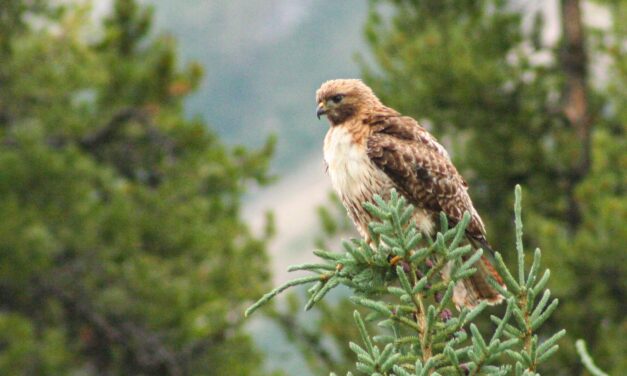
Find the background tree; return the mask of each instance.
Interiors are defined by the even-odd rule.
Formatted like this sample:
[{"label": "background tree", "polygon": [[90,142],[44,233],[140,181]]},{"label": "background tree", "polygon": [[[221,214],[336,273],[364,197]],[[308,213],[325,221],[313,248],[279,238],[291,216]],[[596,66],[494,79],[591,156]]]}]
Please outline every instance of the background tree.
[{"label": "background tree", "polygon": [[[498,250],[510,243],[511,226],[509,190],[518,182],[528,190],[527,233],[530,242],[551,250],[546,255],[547,266],[555,271],[556,277],[550,286],[563,304],[551,325],[567,328],[568,336],[561,341],[563,350],[553,361],[550,373],[570,375],[583,372],[574,350],[574,339],[582,337],[588,342],[596,361],[611,373],[618,373],[627,366],[625,356],[627,322],[625,318],[627,286],[623,247],[627,240],[626,155],[627,143],[625,139],[627,70],[625,54],[627,4],[623,1],[600,1],[590,2],[604,8],[612,19],[609,30],[599,30],[583,23],[582,2],[575,0],[559,1],[561,31],[558,42],[551,44],[545,33],[545,25],[556,20],[547,20],[542,12],[533,12],[533,18],[523,19],[532,2],[484,1],[372,1],[366,32],[374,58],[374,64],[363,63],[366,79],[385,102],[406,114],[420,119],[445,141],[453,146],[454,158],[470,182],[471,193],[488,225],[489,235]],[[592,81],[590,72],[594,66],[604,74]]]},{"label": "background tree", "polygon": [[78,5],[55,6],[46,1],[7,0],[0,2],[0,216],[0,374],[15,374],[262,374],[261,358],[242,328],[242,304],[266,290],[268,277],[264,238],[254,237],[240,218],[240,201],[247,182],[267,183],[266,170],[273,142],[256,151],[225,147],[203,122],[185,120],[182,109],[182,99],[196,87],[202,71],[195,64],[180,70],[172,40],[148,37],[152,13],[132,0],[118,0],[101,28],[91,23],[89,9]]}]

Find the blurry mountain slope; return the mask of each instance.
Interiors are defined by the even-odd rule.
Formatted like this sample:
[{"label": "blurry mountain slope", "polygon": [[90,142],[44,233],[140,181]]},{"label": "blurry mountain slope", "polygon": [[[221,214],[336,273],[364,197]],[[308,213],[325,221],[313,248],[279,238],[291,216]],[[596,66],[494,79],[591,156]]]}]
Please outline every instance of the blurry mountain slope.
[{"label": "blurry mountain slope", "polygon": [[314,92],[323,80],[332,78],[358,76],[359,70],[352,56],[363,48],[362,27],[368,6],[364,1],[259,0],[207,1],[203,0],[147,0],[154,5],[158,29],[172,34],[180,44],[181,52],[185,59],[199,61],[205,68],[206,75],[200,89],[187,103],[187,114],[202,116],[209,119],[226,142],[257,146],[272,132],[280,134],[275,165],[281,172],[295,166],[314,154],[318,154],[327,123],[319,123],[314,116]]}]

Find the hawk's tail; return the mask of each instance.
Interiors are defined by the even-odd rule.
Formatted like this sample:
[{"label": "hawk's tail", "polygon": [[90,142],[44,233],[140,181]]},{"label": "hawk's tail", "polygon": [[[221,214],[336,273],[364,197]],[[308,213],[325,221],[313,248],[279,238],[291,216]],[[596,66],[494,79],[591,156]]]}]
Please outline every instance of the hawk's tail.
[{"label": "hawk's tail", "polygon": [[[487,257],[483,255],[480,260],[473,265],[477,270],[473,275],[457,283],[455,287],[452,300],[458,308],[464,307],[473,308],[482,301],[486,301],[490,305],[500,304],[504,298],[488,281],[489,275],[498,283],[505,288],[502,278],[495,269]],[[473,247],[491,251],[489,244],[484,240],[471,239],[470,241]]]}]

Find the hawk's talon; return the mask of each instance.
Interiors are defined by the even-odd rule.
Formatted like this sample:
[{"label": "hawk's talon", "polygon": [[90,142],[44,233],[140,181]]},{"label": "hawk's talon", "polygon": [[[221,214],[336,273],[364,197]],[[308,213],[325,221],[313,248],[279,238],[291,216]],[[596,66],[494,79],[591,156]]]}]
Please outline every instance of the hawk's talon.
[{"label": "hawk's talon", "polygon": [[396,266],[397,263],[402,259],[399,255],[392,257],[389,261],[389,262],[392,266]]}]

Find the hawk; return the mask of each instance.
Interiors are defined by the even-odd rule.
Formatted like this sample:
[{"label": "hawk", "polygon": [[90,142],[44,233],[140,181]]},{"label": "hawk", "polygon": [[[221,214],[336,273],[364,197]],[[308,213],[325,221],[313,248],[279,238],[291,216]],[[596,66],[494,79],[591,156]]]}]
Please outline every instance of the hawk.
[{"label": "hawk", "polygon": [[[324,157],[333,186],[360,234],[368,241],[368,223],[375,219],[361,206],[364,202],[371,201],[375,194],[388,198],[393,187],[415,207],[413,218],[419,231],[429,236],[434,236],[438,229],[440,212],[444,212],[452,224],[461,220],[465,212],[469,212],[471,219],[466,230],[466,237],[473,247],[491,249],[486,239],[485,227],[469,196],[467,183],[458,172],[443,146],[413,118],[405,116],[383,104],[369,87],[357,79],[338,79],[325,82],[316,92],[317,116],[325,115],[331,125],[324,139]],[[487,276],[491,275],[502,285],[502,280],[484,255],[475,265],[477,273],[455,285],[453,300],[457,307],[473,307],[484,300],[491,304],[500,303],[504,298],[487,281]]]}]

